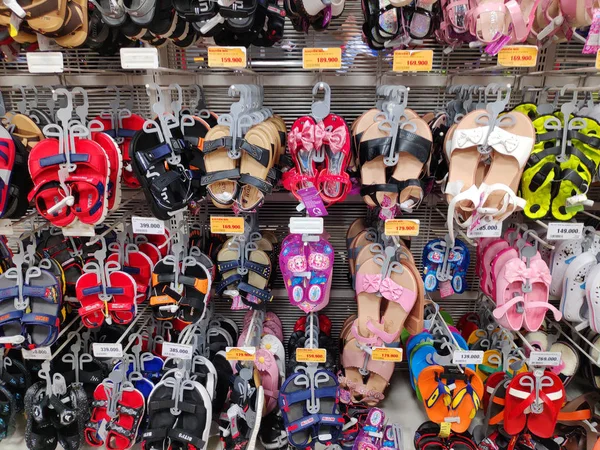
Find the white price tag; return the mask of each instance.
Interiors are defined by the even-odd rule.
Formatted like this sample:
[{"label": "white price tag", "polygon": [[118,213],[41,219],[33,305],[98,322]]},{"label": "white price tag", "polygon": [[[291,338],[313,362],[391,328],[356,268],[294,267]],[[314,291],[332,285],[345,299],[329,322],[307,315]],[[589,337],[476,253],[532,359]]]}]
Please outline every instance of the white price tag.
[{"label": "white price tag", "polygon": [[466,365],[475,364],[475,365],[483,363],[484,351],[468,351],[456,350],[453,354],[453,364],[462,365]]},{"label": "white price tag", "polygon": [[185,360],[191,360],[193,357],[193,346],[190,345],[164,342],[162,346],[162,356],[169,358],[177,358]]},{"label": "white price tag", "polygon": [[561,363],[561,352],[542,352],[534,351],[530,353],[529,364],[533,366],[559,366]]},{"label": "white price tag", "polygon": [[302,234],[319,235],[323,233],[323,217],[291,217],[289,223],[290,234]]},{"label": "white price tag", "polygon": [[549,240],[557,240],[578,239],[582,238],[584,225],[583,223],[555,222],[549,222],[548,226],[546,238]]},{"label": "white price tag", "polygon": [[155,69],[159,68],[158,52],[156,47],[145,47],[143,48],[121,48],[120,51],[121,65],[123,69]]},{"label": "white price tag", "polygon": [[28,69],[29,73],[62,73],[64,69],[63,54],[62,52],[27,52],[26,55]]},{"label": "white price tag", "polygon": [[93,356],[100,358],[121,358],[123,355],[123,351],[121,343],[93,343]]},{"label": "white price tag", "polygon": [[132,223],[133,233],[137,234],[160,235],[165,235],[165,228],[164,221],[158,219],[153,217],[146,217],[132,216]]},{"label": "white price tag", "polygon": [[472,238],[495,237],[500,237],[502,233],[502,223],[498,221],[492,220],[490,221],[482,222],[480,225],[473,229],[469,228],[467,231],[467,237]]},{"label": "white price tag", "polygon": [[31,350],[22,349],[22,353],[23,359],[36,360],[50,360],[52,357],[51,347],[38,347],[38,348]]}]

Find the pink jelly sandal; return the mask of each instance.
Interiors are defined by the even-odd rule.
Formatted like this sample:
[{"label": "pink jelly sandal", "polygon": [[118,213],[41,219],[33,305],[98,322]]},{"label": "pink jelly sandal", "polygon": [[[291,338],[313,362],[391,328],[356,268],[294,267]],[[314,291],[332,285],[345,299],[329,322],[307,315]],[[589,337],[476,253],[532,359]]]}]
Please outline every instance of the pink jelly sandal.
[{"label": "pink jelly sandal", "polygon": [[523,323],[523,306],[525,302],[523,291],[523,279],[521,270],[524,264],[519,257],[510,260],[500,269],[496,283],[496,289],[495,298],[497,306],[493,313],[499,324],[511,330],[520,330]]},{"label": "pink jelly sandal", "polygon": [[541,259],[532,260],[530,270],[531,276],[530,281],[532,290],[525,294],[525,303],[524,326],[530,332],[538,330],[542,325],[548,310],[552,311],[555,320],[560,321],[563,315],[559,310],[549,303],[549,290],[551,279],[552,278],[547,264]]},{"label": "pink jelly sandal", "polygon": [[315,134],[317,141],[317,146],[321,140],[325,151],[325,168],[320,171],[316,180],[316,184],[322,198],[326,204],[331,204],[342,201],[345,199],[351,188],[351,181],[346,169],[350,160],[351,150],[350,132],[346,123],[342,117],[330,113],[323,121],[318,123],[315,127]]},{"label": "pink jelly sandal", "polygon": [[296,193],[300,189],[316,185],[317,170],[315,164],[314,158],[315,142],[315,123],[313,118],[309,116],[304,116],[295,121],[288,135],[288,145],[295,167],[284,174],[282,180],[284,187],[290,191],[300,201],[300,196]]}]

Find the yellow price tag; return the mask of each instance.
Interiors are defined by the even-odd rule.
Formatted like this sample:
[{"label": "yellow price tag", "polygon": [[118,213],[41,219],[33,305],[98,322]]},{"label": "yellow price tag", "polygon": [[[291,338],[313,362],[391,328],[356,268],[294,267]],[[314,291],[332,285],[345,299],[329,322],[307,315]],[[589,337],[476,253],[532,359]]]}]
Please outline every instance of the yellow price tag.
[{"label": "yellow price tag", "polygon": [[431,71],[433,66],[433,50],[395,50],[393,56],[393,71],[396,72],[419,71]]},{"label": "yellow price tag", "polygon": [[303,69],[341,69],[341,47],[335,47],[333,48],[303,48]]},{"label": "yellow price tag", "polygon": [[419,234],[420,221],[417,219],[388,219],[385,222],[384,234],[388,236],[418,236]]},{"label": "yellow price tag", "polygon": [[208,47],[208,67],[240,68],[244,68],[247,66],[246,47]]},{"label": "yellow price tag", "polygon": [[537,65],[538,47],[529,45],[516,45],[512,46],[507,46],[502,48],[498,54],[498,64],[505,67],[534,67]]},{"label": "yellow price tag", "polygon": [[244,219],[241,217],[233,217],[211,216],[210,219],[210,228],[212,233],[217,234],[244,234]]},{"label": "yellow price tag", "polygon": [[439,437],[443,438],[447,438],[450,436],[451,430],[451,423],[449,422],[443,422],[440,424],[440,428]]},{"label": "yellow price tag", "polygon": [[400,362],[402,361],[403,354],[403,350],[400,348],[376,347],[373,347],[372,350],[371,359],[375,361]]},{"label": "yellow price tag", "polygon": [[231,361],[231,360],[238,361],[254,361],[255,357],[256,349],[255,347],[226,347],[226,360]]},{"label": "yellow price tag", "polygon": [[598,70],[600,70],[600,51],[598,51],[596,57],[595,68]]},{"label": "yellow price tag", "polygon": [[298,362],[311,363],[325,363],[326,361],[327,352],[326,349],[318,348],[314,349],[304,348],[296,348],[296,359]]}]

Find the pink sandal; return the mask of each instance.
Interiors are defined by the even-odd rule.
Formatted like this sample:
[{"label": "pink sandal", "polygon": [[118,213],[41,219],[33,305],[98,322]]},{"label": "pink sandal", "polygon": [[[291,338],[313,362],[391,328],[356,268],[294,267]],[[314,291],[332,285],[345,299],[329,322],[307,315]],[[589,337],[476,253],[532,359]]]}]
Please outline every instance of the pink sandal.
[{"label": "pink sandal", "polygon": [[333,114],[329,114],[323,121],[318,123],[315,127],[315,134],[318,147],[321,141],[325,149],[325,168],[320,171],[317,176],[316,185],[321,197],[326,204],[333,204],[344,200],[351,189],[351,183],[350,178],[346,170],[351,156],[350,133],[347,125],[343,118]]},{"label": "pink sandal", "polygon": [[304,116],[295,121],[288,135],[288,145],[295,167],[283,174],[282,181],[285,188],[291,192],[298,200],[302,200],[296,192],[300,189],[316,185],[317,171],[314,160],[315,142],[315,123],[313,118],[309,116]]}]

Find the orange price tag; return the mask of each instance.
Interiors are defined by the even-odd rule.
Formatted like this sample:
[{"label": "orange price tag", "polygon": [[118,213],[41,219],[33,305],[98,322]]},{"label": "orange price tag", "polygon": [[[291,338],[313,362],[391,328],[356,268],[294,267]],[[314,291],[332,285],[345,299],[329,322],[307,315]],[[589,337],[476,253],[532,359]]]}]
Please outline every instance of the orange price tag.
[{"label": "orange price tag", "polygon": [[395,50],[393,56],[393,71],[396,72],[419,71],[431,71],[433,66],[433,50]]},{"label": "orange price tag", "polygon": [[231,360],[238,361],[254,361],[256,352],[256,347],[226,347],[226,360],[231,361]]},{"label": "orange price tag", "polygon": [[244,234],[244,221],[243,217],[233,217],[211,216],[210,219],[210,224],[211,232],[215,234]]},{"label": "orange price tag", "polygon": [[375,361],[400,362],[402,361],[403,351],[401,348],[381,347],[374,347],[372,350],[371,359]]},{"label": "orange price tag", "polygon": [[314,69],[341,69],[341,47],[335,47],[333,48],[303,48],[303,69],[313,70]]},{"label": "orange price tag", "polygon": [[516,45],[512,46],[506,46],[502,48],[498,54],[498,64],[505,67],[534,67],[537,65],[538,47],[529,45]]},{"label": "orange price tag", "polygon": [[208,67],[240,68],[244,68],[247,66],[246,47],[208,47]]},{"label": "orange price tag", "polygon": [[326,349],[318,348],[314,349],[304,348],[296,348],[296,359],[298,362],[311,363],[325,363],[327,353]]},{"label": "orange price tag", "polygon": [[595,68],[598,70],[600,70],[600,51],[598,51],[596,57]]},{"label": "orange price tag", "polygon": [[418,236],[419,234],[420,221],[417,219],[388,219],[385,222],[384,234],[388,236]]}]

